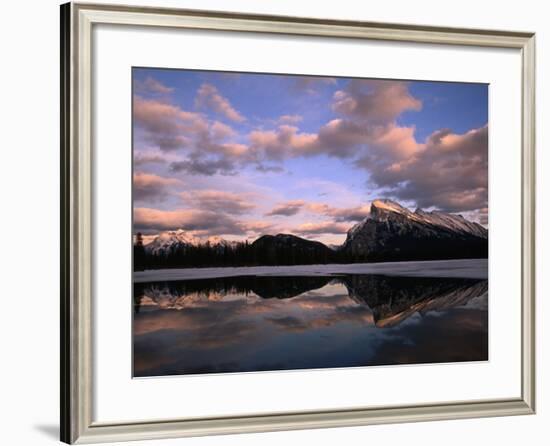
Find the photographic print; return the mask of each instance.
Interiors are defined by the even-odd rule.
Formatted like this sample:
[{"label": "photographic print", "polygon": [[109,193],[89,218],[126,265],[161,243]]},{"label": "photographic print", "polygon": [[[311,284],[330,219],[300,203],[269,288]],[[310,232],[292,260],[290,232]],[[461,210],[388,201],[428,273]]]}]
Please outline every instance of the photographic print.
[{"label": "photographic print", "polygon": [[488,84],[207,71],[133,67],[132,72],[133,241],[133,377],[458,362],[488,360]]}]

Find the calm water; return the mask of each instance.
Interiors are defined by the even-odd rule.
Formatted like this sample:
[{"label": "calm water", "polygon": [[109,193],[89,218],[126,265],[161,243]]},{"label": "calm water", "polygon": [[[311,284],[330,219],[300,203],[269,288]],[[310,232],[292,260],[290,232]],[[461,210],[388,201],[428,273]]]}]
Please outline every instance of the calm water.
[{"label": "calm water", "polygon": [[136,284],[134,290],[134,377],[168,375],[381,365],[488,360],[488,337],[487,280],[447,278],[397,277],[374,275],[340,275],[336,276],[296,277],[250,276]]}]

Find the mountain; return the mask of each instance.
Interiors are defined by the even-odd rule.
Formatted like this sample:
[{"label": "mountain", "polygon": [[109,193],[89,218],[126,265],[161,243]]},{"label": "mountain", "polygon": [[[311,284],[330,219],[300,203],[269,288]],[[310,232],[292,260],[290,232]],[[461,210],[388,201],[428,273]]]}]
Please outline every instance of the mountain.
[{"label": "mountain", "polygon": [[360,306],[368,309],[372,314],[375,325],[380,328],[396,326],[411,316],[417,314],[423,316],[431,312],[442,312],[456,307],[473,308],[486,308],[487,303],[488,283],[487,279],[410,277],[403,277],[376,275],[339,275],[335,276],[237,276],[186,280],[161,283],[139,283],[134,285],[134,311],[140,311],[140,307],[157,306],[161,308],[178,310],[190,308],[201,308],[213,301],[223,301],[228,295],[239,294],[249,300],[278,298],[283,299],[296,297],[313,290],[317,290],[329,284],[341,284],[346,288],[349,298]]},{"label": "mountain", "polygon": [[413,212],[396,202],[384,198],[372,201],[369,216],[349,230],[344,244],[339,247],[327,246],[320,242],[305,239],[289,234],[263,235],[251,243],[228,241],[216,236],[207,238],[193,237],[183,230],[163,231],[142,249],[143,255],[137,249],[135,269],[178,267],[280,265],[343,263],[471,258],[486,258],[488,254],[488,232],[486,228],[459,215],[418,209]]},{"label": "mountain", "polygon": [[158,283],[137,283],[134,287],[134,302],[136,306],[149,306],[156,305],[165,309],[182,309],[197,306],[203,306],[205,302],[223,300],[227,295],[236,293],[253,298],[272,299],[286,299],[295,297],[312,290],[322,288],[335,278],[328,276],[232,276],[207,279],[196,279]]},{"label": "mountain", "polygon": [[179,250],[185,250],[186,248],[202,246],[208,244],[210,247],[222,249],[226,246],[233,246],[234,242],[227,241],[217,236],[213,236],[206,238],[200,238],[189,235],[186,231],[179,229],[178,230],[168,231],[163,231],[148,244],[144,246],[146,254],[155,255],[164,255],[174,253]]},{"label": "mountain", "polygon": [[387,261],[465,258],[485,258],[488,253],[488,232],[486,228],[459,215],[440,212],[426,212],[418,208],[414,213],[393,201],[385,199],[379,199],[372,202],[369,216],[349,230],[341,251],[354,262],[363,261]]},{"label": "mountain", "polygon": [[158,255],[193,245],[196,243],[196,239],[180,229],[173,231],[164,231],[158,234],[149,244],[145,245],[145,252],[149,254]]},{"label": "mountain", "polygon": [[360,304],[367,305],[372,311],[375,324],[379,327],[390,327],[395,326],[415,313],[425,314],[430,311],[442,311],[456,307],[464,306],[475,299],[481,299],[486,298],[488,290],[488,281],[479,279],[453,278],[405,277],[396,277],[377,275],[357,275],[353,276],[347,276],[341,279],[348,290],[350,298]]},{"label": "mountain", "polygon": [[275,235],[264,235],[255,240],[251,245],[252,250],[254,251],[258,261],[263,265],[284,265],[322,263],[327,263],[335,258],[335,252],[321,242],[308,240],[289,234],[279,234]]}]

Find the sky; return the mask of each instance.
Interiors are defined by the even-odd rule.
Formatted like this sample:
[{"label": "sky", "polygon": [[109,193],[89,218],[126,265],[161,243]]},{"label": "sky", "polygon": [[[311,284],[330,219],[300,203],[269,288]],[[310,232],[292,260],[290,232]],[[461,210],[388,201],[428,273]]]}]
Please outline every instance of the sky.
[{"label": "sky", "polygon": [[216,236],[231,240],[253,240],[264,234],[290,233],[329,244],[342,244],[350,228],[368,215],[371,201],[377,198],[390,198],[413,210],[417,208],[463,214],[467,218],[487,226],[488,186],[488,88],[486,84],[368,79],[141,68],[133,68],[133,87],[134,231],[153,236],[163,230],[183,229],[192,236],[205,239]]}]

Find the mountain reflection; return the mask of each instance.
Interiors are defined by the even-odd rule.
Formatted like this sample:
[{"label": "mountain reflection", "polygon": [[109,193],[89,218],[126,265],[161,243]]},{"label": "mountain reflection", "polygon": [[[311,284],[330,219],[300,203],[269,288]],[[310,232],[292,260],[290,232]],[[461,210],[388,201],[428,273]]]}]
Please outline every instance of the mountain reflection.
[{"label": "mountain reflection", "polygon": [[487,280],[450,278],[398,277],[374,275],[303,276],[248,276],[134,284],[134,376],[142,376],[218,372],[273,370],[430,362],[487,360]]},{"label": "mountain reflection", "polygon": [[416,312],[444,309],[467,304],[470,299],[482,296],[488,291],[488,280],[448,278],[405,277],[374,275],[350,275],[348,276],[299,276],[290,277],[256,276],[243,276],[147,284],[137,284],[134,292],[136,313],[141,305],[157,305],[165,309],[182,309],[206,301],[222,301],[224,297],[238,295],[249,297],[288,299],[323,287],[330,283],[344,285],[351,300],[372,310],[376,325],[381,327],[396,325]]},{"label": "mountain reflection", "polygon": [[488,280],[452,278],[402,277],[363,275],[346,277],[343,281],[348,290],[350,298],[367,305],[372,309],[376,325],[381,327],[397,325],[416,312],[424,312],[432,310],[442,310],[467,304],[469,300],[484,295],[488,290]]}]

